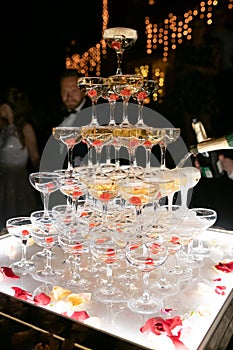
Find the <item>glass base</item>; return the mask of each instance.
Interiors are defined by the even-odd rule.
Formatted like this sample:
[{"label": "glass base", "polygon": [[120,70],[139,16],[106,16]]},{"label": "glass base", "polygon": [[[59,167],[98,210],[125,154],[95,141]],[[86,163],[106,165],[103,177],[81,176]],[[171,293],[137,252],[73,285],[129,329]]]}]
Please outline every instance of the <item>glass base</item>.
[{"label": "glass base", "polygon": [[173,283],[168,281],[166,282],[158,282],[154,284],[151,285],[151,286],[153,289],[153,291],[156,291],[156,294],[164,296],[170,296],[178,294],[178,293],[180,289],[179,285],[177,283]]},{"label": "glass base", "polygon": [[52,291],[52,287],[53,289],[52,285],[49,285],[45,283],[46,284],[43,284],[39,286],[34,290],[33,294],[33,298],[37,295],[41,294],[42,293],[47,294],[45,295],[50,295]]},{"label": "glass base", "polygon": [[105,287],[98,289],[93,292],[93,296],[97,301],[106,302],[117,303],[125,301],[125,296],[122,290],[118,288],[114,287],[109,288]]},{"label": "glass base", "polygon": [[152,314],[160,311],[163,305],[161,300],[158,299],[152,296],[146,301],[145,300],[142,296],[140,298],[134,299],[129,300],[128,305],[128,306],[131,311],[143,314]]},{"label": "glass base", "polygon": [[81,278],[76,280],[74,279],[65,281],[64,285],[69,288],[76,287],[74,288],[78,288],[78,290],[82,292],[84,291],[88,291],[91,284],[91,282],[85,279]]},{"label": "glass base", "polygon": [[53,270],[53,269],[51,270],[38,270],[32,273],[32,275],[35,280],[47,282],[51,284],[52,283],[57,283],[58,281],[58,279],[61,274],[61,272],[57,270]]},{"label": "glass base", "polygon": [[31,261],[23,260],[22,262],[21,260],[11,264],[11,266],[12,270],[17,273],[29,273],[35,269],[35,264]]}]

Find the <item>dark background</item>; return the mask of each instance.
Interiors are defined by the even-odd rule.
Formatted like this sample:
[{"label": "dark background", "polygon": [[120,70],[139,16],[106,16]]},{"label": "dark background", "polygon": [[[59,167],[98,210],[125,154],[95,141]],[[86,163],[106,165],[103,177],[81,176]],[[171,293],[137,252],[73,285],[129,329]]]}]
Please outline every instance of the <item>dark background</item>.
[{"label": "dark background", "polygon": [[[1,15],[0,22],[0,89],[8,85],[18,85],[27,89],[35,105],[47,108],[59,100],[59,77],[61,72],[65,67],[66,49],[74,38],[77,43],[77,53],[82,54],[102,39],[102,0],[70,1],[55,2],[49,1],[28,1],[24,0],[18,1],[3,1],[0,10]],[[179,14],[199,3],[199,1],[189,0],[188,2],[184,0],[156,0],[155,5],[150,6],[147,0],[108,0],[109,19],[108,26],[123,26],[135,28],[138,32],[138,39],[134,47],[125,52],[124,61],[145,57],[145,61],[152,58],[146,55],[145,47],[146,43],[144,18],[149,15],[152,23],[162,21],[171,12]],[[114,52],[108,51],[107,59],[102,60],[102,75],[115,74],[116,57]]]}]

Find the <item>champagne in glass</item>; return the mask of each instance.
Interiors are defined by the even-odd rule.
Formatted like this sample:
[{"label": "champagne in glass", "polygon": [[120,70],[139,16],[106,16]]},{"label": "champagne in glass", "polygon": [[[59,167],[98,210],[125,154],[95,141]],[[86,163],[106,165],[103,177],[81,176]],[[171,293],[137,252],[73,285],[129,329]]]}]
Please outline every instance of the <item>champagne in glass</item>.
[{"label": "champagne in glass", "polygon": [[119,75],[113,75],[108,78],[109,85],[110,85],[112,89],[116,94],[122,98],[123,102],[123,119],[121,124],[120,125],[121,127],[125,127],[131,126],[128,119],[128,104],[131,97],[132,96],[136,94],[143,84],[143,78],[141,75],[135,74],[124,74]]},{"label": "champagne in glass", "polygon": [[135,43],[137,39],[138,35],[136,30],[130,28],[120,27],[112,27],[114,28],[109,28],[105,30],[103,34],[103,38],[106,42],[107,44],[110,48],[115,50],[117,57],[117,67],[116,74],[118,75],[122,74],[122,62],[123,54],[125,50],[131,48]]},{"label": "champagne in glass", "polygon": [[143,120],[143,109],[145,100],[151,95],[152,95],[157,91],[158,87],[158,85],[156,81],[151,79],[143,79],[143,83],[141,87],[133,96],[137,101],[138,103],[138,119],[136,125],[137,126],[146,127]]},{"label": "champagne in glass", "polygon": [[31,227],[32,225],[30,217],[16,217],[12,218],[9,218],[6,223],[6,227],[9,233],[13,238],[13,236],[20,239],[21,240],[22,248],[22,254],[21,259],[11,264],[11,267],[15,272],[24,274],[28,273],[33,270],[35,266],[33,262],[26,259],[26,255],[27,245],[28,240],[31,236]]},{"label": "champagne in glass", "polygon": [[[112,139],[112,131],[111,127],[99,126],[90,126],[89,125],[81,127],[82,136],[83,138],[87,143],[89,147],[94,147],[96,151],[96,163],[98,167],[100,164],[100,159],[101,155],[102,147],[111,143]],[[92,160],[91,163],[93,163]]]},{"label": "champagne in glass", "polygon": [[98,100],[100,97],[105,95],[105,93],[109,87],[109,84],[107,78],[99,77],[82,77],[78,79],[77,84],[80,89],[81,90],[91,99],[92,105],[92,115],[91,122],[88,126],[99,126],[96,113],[96,107]]},{"label": "champagne in glass", "polygon": [[180,135],[180,128],[174,128],[170,127],[172,128],[164,128],[164,137],[159,143],[161,154],[161,168],[164,169],[166,168],[166,153],[168,144],[169,144],[176,141]]}]

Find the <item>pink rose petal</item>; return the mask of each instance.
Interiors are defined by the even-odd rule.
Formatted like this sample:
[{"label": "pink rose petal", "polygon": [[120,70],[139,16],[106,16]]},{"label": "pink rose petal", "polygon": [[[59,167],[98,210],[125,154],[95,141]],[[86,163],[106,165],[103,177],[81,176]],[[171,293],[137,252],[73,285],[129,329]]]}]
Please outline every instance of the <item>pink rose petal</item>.
[{"label": "pink rose petal", "polygon": [[40,293],[34,297],[33,301],[38,304],[41,305],[47,305],[51,302],[51,298],[46,294],[44,293]]},{"label": "pink rose petal", "polygon": [[62,315],[67,316],[78,321],[82,321],[81,322],[88,318],[89,318],[89,316],[86,311],[76,311],[71,315],[69,316],[67,313],[67,312],[62,313]]}]

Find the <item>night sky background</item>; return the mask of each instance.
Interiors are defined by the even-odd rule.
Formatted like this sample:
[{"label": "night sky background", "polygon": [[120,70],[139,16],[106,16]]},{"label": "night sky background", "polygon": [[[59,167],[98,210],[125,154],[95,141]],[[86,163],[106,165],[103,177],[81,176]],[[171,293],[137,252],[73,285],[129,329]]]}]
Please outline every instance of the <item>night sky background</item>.
[{"label": "night sky background", "polygon": [[[46,106],[53,104],[59,97],[59,75],[65,67],[66,50],[72,39],[76,39],[78,52],[82,54],[92,46],[99,42],[102,36],[102,0],[74,0],[60,2],[50,1],[28,1],[24,0],[18,1],[3,1],[0,8],[0,90],[7,85],[17,85],[27,89],[35,105]],[[148,0],[108,0],[109,18],[108,27],[115,26],[132,27],[138,31],[138,39],[135,45],[130,50],[125,51],[124,60],[136,59],[140,57],[146,56],[145,47],[146,43],[144,19],[146,15],[149,15],[152,23],[160,21],[167,17],[168,13],[172,12],[178,15],[191,8],[201,1],[191,0],[156,0],[154,6],[149,6]],[[110,49],[107,56],[102,65],[102,75],[115,74],[116,57],[114,52]]]}]

